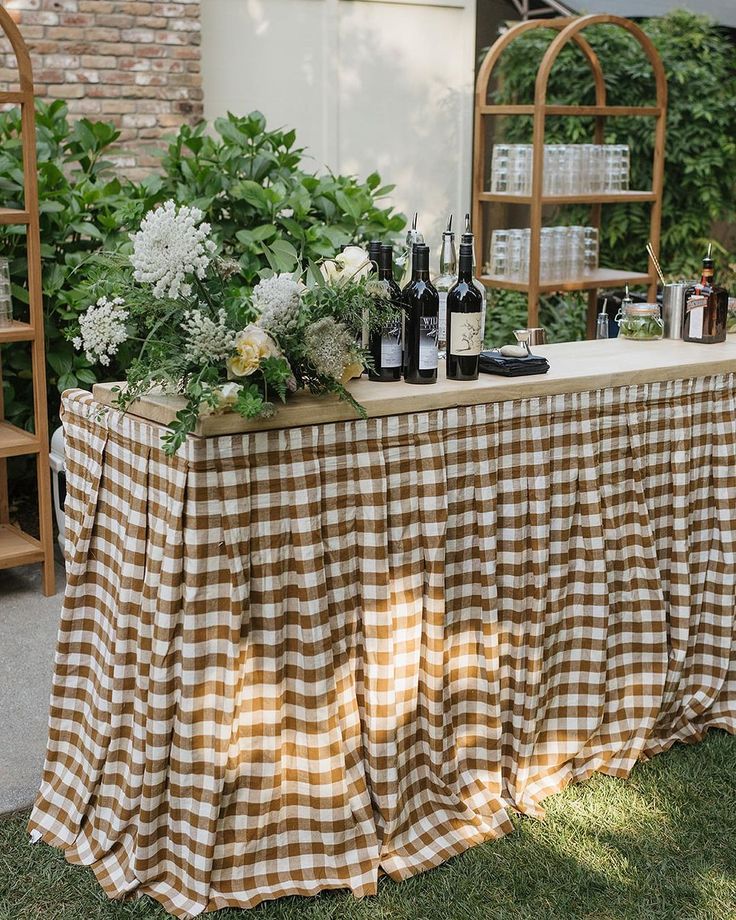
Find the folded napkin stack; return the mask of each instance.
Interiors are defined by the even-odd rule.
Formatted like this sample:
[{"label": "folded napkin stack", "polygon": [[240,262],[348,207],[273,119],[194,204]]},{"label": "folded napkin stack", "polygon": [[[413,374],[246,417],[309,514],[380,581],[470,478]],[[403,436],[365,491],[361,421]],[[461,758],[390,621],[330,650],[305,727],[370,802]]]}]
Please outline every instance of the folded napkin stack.
[{"label": "folded napkin stack", "polygon": [[550,366],[548,360],[541,356],[530,354],[523,357],[513,357],[501,355],[497,350],[481,351],[480,355],[479,368],[481,372],[486,373],[512,377],[519,376],[543,374],[547,372]]}]

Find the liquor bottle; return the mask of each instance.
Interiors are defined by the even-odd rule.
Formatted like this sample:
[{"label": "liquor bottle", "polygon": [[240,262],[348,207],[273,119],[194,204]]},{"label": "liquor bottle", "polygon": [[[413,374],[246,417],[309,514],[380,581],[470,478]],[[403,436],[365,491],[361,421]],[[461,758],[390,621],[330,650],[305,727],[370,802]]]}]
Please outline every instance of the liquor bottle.
[{"label": "liquor bottle", "polygon": [[403,298],[405,314],[404,363],[405,381],[412,384],[436,384],[438,371],[437,336],[439,301],[439,296],[429,279],[429,247],[424,244],[414,244],[412,259],[413,269],[412,278],[403,290]]},{"label": "liquor bottle", "polygon": [[474,285],[481,295],[482,299],[482,331],[484,337],[485,331],[487,296],[485,286],[476,278],[476,265],[474,236],[471,229],[469,212],[465,214],[465,231],[461,237],[461,243],[469,243],[473,248],[473,281]]},{"label": "liquor bottle", "polygon": [[415,212],[411,227],[407,232],[404,248],[398,255],[395,261],[395,274],[397,283],[401,284],[405,281],[411,280],[413,268],[412,264],[413,248],[416,243],[424,243],[424,238],[421,232],[417,230],[418,213]]},{"label": "liquor bottle", "polygon": [[448,341],[446,375],[449,380],[477,380],[479,371],[479,356],[482,346],[482,296],[474,285],[473,270],[473,246],[468,243],[461,243],[458,279],[447,295],[447,337]]},{"label": "liquor bottle", "polygon": [[[369,348],[373,361],[374,367],[368,369],[369,380],[387,382],[400,380],[402,373],[402,335],[401,316],[397,316],[390,325],[381,330],[374,331],[370,336]],[[393,305],[402,308],[402,293],[393,276],[393,248],[389,245],[381,245],[378,260],[378,280],[384,286]]]},{"label": "liquor bottle", "polygon": [[727,332],[728,294],[725,289],[715,284],[714,275],[714,264],[711,254],[713,245],[709,244],[707,255],[703,260],[701,282],[686,287],[684,295],[685,303],[683,318],[682,337],[684,341],[702,343],[717,343],[725,341]]},{"label": "liquor bottle", "polygon": [[446,346],[446,339],[447,295],[450,289],[457,281],[457,258],[455,246],[455,235],[452,229],[452,215],[450,215],[446,229],[443,233],[442,240],[442,247],[440,255],[440,274],[432,281],[439,295],[438,348],[438,355],[440,359],[445,358]]}]

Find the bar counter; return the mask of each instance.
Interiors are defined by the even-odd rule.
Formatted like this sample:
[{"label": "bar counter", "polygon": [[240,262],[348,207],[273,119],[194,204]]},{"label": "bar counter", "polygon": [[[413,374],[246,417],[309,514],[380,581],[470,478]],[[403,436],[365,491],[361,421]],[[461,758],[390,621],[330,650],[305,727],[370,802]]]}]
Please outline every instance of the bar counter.
[{"label": "bar counter", "polygon": [[[348,388],[370,418],[448,408],[589,391],[615,387],[699,377],[736,371],[736,336],[731,336],[725,343],[717,345],[698,345],[677,340],[635,341],[620,339],[568,343],[534,347],[534,353],[548,357],[551,367],[546,375],[512,378],[481,374],[477,382],[460,382],[445,380],[442,367],[439,383],[432,385],[410,385],[403,383],[373,383],[364,378],[350,382]],[[195,433],[207,437],[227,434],[296,427],[355,419],[355,411],[335,398],[316,399],[308,394],[299,394],[280,408],[272,419],[249,421],[231,413],[202,419]],[[174,397],[148,396],[129,411],[154,423],[169,424],[184,402]],[[114,406],[116,388],[122,384],[97,384],[93,391],[95,399],[103,405]]]},{"label": "bar counter", "polygon": [[354,382],[350,388],[370,417],[357,420],[350,408],[333,400],[295,399],[266,423],[210,416],[171,458],[161,450],[161,424],[173,418],[177,401],[149,397],[125,415],[111,406],[111,386],[63,394],[63,418],[67,442],[67,586],[56,658],[46,765],[30,824],[33,837],[62,848],[70,861],[90,865],[109,897],[153,896],[178,917],[290,895],[347,887],[358,896],[374,894],[381,872],[399,881],[513,830],[513,812],[541,817],[543,798],[598,771],[625,779],[634,765],[680,741],[697,742],[710,727],[736,732],[736,346],[608,341],[538,348],[552,363],[547,376],[418,386]]}]

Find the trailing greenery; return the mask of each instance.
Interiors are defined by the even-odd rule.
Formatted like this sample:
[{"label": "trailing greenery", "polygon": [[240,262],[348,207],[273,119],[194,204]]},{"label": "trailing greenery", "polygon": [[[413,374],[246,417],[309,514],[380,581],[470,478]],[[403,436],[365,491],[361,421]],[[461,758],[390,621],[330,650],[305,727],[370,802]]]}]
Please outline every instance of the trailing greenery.
[{"label": "trailing greenery", "polygon": [[[545,820],[517,819],[516,833],[474,848],[434,870],[398,883],[382,877],[377,896],[357,900],[347,891],[327,892],[312,898],[289,897],[265,903],[249,913],[228,909],[217,912],[218,920],[392,920],[730,920],[736,916],[736,787],[732,781],[736,764],[736,737],[713,731],[699,746],[679,746],[635,768],[628,781],[598,775],[547,800]],[[15,920],[168,920],[163,908],[148,898],[124,902],[107,901],[89,869],[66,864],[61,853],[44,844],[28,845],[26,813],[0,820],[0,917]]]},{"label": "trailing greenery", "polygon": [[[182,127],[163,154],[162,171],[136,183],[117,176],[108,158],[119,133],[110,124],[86,120],[70,123],[64,102],[39,103],[37,115],[39,189],[49,385],[49,409],[52,419],[57,415],[60,390],[78,385],[91,386],[100,374],[62,333],[90,305],[88,279],[98,274],[110,250],[129,254],[131,247],[126,228],[137,225],[148,210],[169,198],[201,208],[210,224],[219,254],[238,263],[238,272],[229,280],[228,295],[242,302],[264,269],[287,270],[295,250],[303,265],[334,253],[342,244],[377,237],[389,239],[404,227],[405,217],[380,203],[393,186],[382,186],[377,172],[362,181],[350,176],[314,175],[306,166],[304,149],[295,145],[295,131],[268,130],[264,117],[257,111],[241,118],[230,114],[215,121],[213,133],[204,125]],[[29,349],[17,346],[5,350],[3,369],[7,418],[26,429],[33,425]],[[22,156],[18,110],[0,114],[0,193],[3,206],[22,207]],[[24,229],[2,227],[2,253],[10,257],[16,314],[27,301]],[[123,348],[103,376],[121,377],[131,353]]]},{"label": "trailing greenery", "polygon": [[[666,274],[688,277],[698,273],[707,242],[713,241],[719,281],[733,288],[736,277],[736,253],[727,250],[724,225],[736,216],[736,75],[733,46],[725,32],[707,17],[677,10],[663,17],[648,19],[641,24],[662,57],[668,84],[668,112],[660,261]],[[646,56],[634,38],[614,26],[594,26],[584,34],[601,60],[609,104],[652,105],[655,101],[654,79]],[[649,204],[615,205],[603,208],[600,243],[602,264],[638,270],[646,261],[644,248],[649,235]],[[496,102],[532,102],[537,68],[555,32],[544,29],[529,32],[512,44],[502,58]],[[631,189],[650,189],[654,131],[652,118],[608,118],[605,130],[605,142],[630,144],[631,150]],[[567,46],[560,55],[550,75],[548,98],[554,104],[594,104],[594,86],[587,61],[575,46]],[[547,143],[590,143],[593,136],[593,118],[550,117],[547,121]],[[515,116],[504,119],[502,136],[509,142],[531,142],[532,118]],[[578,224],[587,222],[588,209],[577,206],[561,208],[548,222]],[[499,298],[504,310],[515,308],[522,298],[516,295]],[[573,330],[575,339],[584,337],[584,312],[580,312],[580,326]]]}]

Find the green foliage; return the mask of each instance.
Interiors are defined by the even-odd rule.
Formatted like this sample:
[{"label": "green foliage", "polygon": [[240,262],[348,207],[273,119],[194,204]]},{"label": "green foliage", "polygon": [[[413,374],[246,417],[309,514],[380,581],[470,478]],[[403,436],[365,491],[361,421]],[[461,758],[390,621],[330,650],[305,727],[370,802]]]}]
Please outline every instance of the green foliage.
[{"label": "green foliage", "polygon": [[[86,305],[77,303],[74,290],[81,267],[90,254],[100,249],[105,239],[117,234],[119,225],[115,213],[125,200],[124,185],[113,173],[104,155],[120,134],[111,125],[82,120],[70,126],[65,103],[57,101],[47,105],[39,103],[36,117],[42,266],[50,411],[53,416],[58,410],[58,392],[70,386],[93,384],[97,377],[83,356],[77,354],[62,333],[62,327]],[[0,112],[0,192],[3,206],[23,208],[22,152],[19,109]],[[4,349],[3,370],[7,418],[20,426],[30,428],[32,423],[31,367],[29,348],[21,345]],[[3,227],[2,253],[9,258],[16,316],[24,319],[28,302],[25,227]]]},{"label": "green foliage", "polygon": [[279,259],[275,270],[286,271],[296,256],[304,264],[333,256],[343,244],[377,238],[388,240],[405,227],[405,217],[377,203],[394,189],[392,185],[382,186],[380,176],[373,172],[363,183],[351,176],[315,175],[304,169],[304,148],[295,147],[295,130],[267,130],[265,118],[260,112],[241,117],[230,114],[214,121],[215,133],[208,133],[204,122],[194,127],[183,126],[162,159],[162,175],[152,176],[140,186],[138,198],[130,202],[125,214],[128,225],[137,225],[145,212],[157,203],[172,198],[179,203],[199,207],[204,213],[222,255],[239,261],[243,282],[251,287],[268,264],[267,249]]},{"label": "green foliage", "polygon": [[[564,299],[554,296],[540,298],[539,323],[546,331],[549,343],[581,340],[585,337],[587,308],[587,298],[581,295],[571,294]],[[485,348],[496,347],[516,342],[512,330],[527,327],[527,297],[512,291],[492,290],[488,297],[485,336]]]},{"label": "green foliage", "polygon": [[[111,124],[84,119],[71,125],[64,102],[37,105],[37,146],[50,414],[53,423],[58,411],[60,390],[79,385],[89,387],[102,375],[70,343],[61,330],[72,325],[91,302],[90,293],[109,293],[101,279],[109,251],[129,252],[128,231],[137,227],[146,211],[168,198],[203,209],[221,255],[238,263],[222,295],[240,311],[260,274],[298,260],[305,264],[335,253],[343,243],[377,237],[389,240],[404,227],[405,218],[379,202],[392,191],[375,172],[362,182],[351,176],[313,175],[305,167],[303,149],[295,146],[295,131],[269,131],[261,113],[217,119],[211,134],[205,124],[182,127],[164,154],[161,171],[137,183],[118,177],[107,157],[119,134]],[[11,207],[22,207],[22,156],[19,111],[0,113],[0,204]],[[31,359],[25,346],[5,350],[3,367],[7,418],[24,428],[32,427]],[[10,258],[16,317],[28,301],[24,228],[2,228],[2,253]],[[134,355],[124,346],[104,377],[120,379]]]},{"label": "green foliage", "polygon": [[[646,20],[641,24],[661,55],[668,82],[668,112],[660,261],[666,274],[689,277],[698,272],[707,242],[713,240],[720,282],[734,285],[736,254],[727,250],[719,228],[736,214],[736,77],[733,48],[726,34],[707,17],[677,10],[663,17]],[[651,66],[637,42],[622,30],[606,25],[592,27],[584,34],[601,60],[609,104],[652,105],[656,99]],[[604,208],[601,233],[601,263],[640,271],[646,260],[644,248],[649,235],[649,205],[614,205]],[[501,60],[501,78],[495,102],[532,102],[537,69],[554,33],[550,30],[535,30],[513,42]],[[631,146],[631,189],[650,189],[654,131],[651,117],[607,119],[605,133],[606,143],[625,143]],[[569,46],[562,52],[550,76],[548,98],[554,104],[594,104],[595,100],[589,65],[576,47]],[[549,117],[546,139],[549,143],[590,143],[593,135],[593,118]],[[531,142],[531,117],[504,118],[503,137],[510,142]],[[576,205],[544,219],[549,222],[574,224],[587,222],[588,210]],[[575,338],[584,336],[583,312]]]}]

